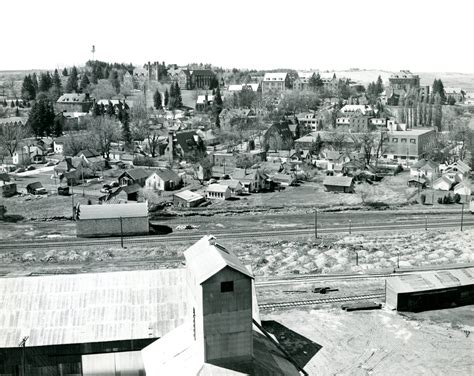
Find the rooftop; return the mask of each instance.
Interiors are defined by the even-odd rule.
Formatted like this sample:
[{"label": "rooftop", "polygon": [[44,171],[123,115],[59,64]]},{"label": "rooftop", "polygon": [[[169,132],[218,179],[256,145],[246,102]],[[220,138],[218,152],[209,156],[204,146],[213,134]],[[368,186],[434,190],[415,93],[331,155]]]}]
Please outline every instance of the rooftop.
[{"label": "rooftop", "polygon": [[148,270],[32,277],[0,278],[0,336],[0,347],[16,347],[23,336],[29,336],[27,346],[39,346],[149,338],[158,338],[183,323],[186,309],[185,269],[166,270]]},{"label": "rooftop", "polygon": [[90,219],[102,219],[121,218],[148,217],[148,205],[145,201],[145,203],[134,203],[120,204],[98,205],[80,205],[79,212],[78,216],[79,220]]},{"label": "rooftop", "polygon": [[174,194],[174,196],[178,197],[186,201],[190,202],[202,199],[204,197],[201,195],[196,193],[189,190],[185,190]]},{"label": "rooftop", "polygon": [[337,186],[350,187],[353,181],[353,177],[343,176],[326,176],[323,182],[323,185],[332,186]]}]

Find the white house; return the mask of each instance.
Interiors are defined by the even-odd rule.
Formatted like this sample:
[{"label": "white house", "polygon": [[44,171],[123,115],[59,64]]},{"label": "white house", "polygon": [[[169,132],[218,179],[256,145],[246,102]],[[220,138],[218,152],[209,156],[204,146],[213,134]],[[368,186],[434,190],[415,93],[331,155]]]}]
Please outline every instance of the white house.
[{"label": "white house", "polygon": [[225,185],[217,184],[211,184],[207,187],[206,192],[206,198],[211,199],[222,200],[226,200],[231,197],[231,193],[229,187]]},{"label": "white house", "polygon": [[447,176],[444,175],[439,178],[435,180],[432,184],[432,188],[436,190],[448,191],[451,189],[453,182],[452,180],[447,177]]},{"label": "white house", "polygon": [[181,187],[183,182],[181,177],[173,171],[169,169],[159,169],[152,173],[146,178],[145,183],[145,188],[154,190],[163,191],[173,190],[177,188]]},{"label": "white house", "polygon": [[469,197],[471,194],[471,189],[470,184],[465,181],[463,181],[455,186],[453,190],[455,194],[460,194],[458,195]]}]

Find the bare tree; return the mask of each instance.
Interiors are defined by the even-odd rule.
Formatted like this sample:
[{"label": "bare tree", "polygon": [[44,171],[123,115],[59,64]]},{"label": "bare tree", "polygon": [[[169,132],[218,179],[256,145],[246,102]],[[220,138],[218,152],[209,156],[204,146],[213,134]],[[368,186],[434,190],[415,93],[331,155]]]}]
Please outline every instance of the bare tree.
[{"label": "bare tree", "polygon": [[23,126],[19,125],[11,124],[4,124],[0,129],[0,146],[9,153],[10,156],[12,156],[18,147],[21,141],[27,134],[26,130]]},{"label": "bare tree", "polygon": [[88,125],[88,129],[92,136],[94,136],[95,144],[95,148],[102,154],[104,158],[110,158],[110,151],[112,143],[120,140],[121,134],[121,127],[120,122],[114,119],[107,116],[97,116],[99,117],[92,118]]},{"label": "bare tree", "polygon": [[331,134],[331,142],[333,146],[333,148],[337,151],[342,151],[344,145],[346,141],[347,135],[347,134],[341,131],[336,131]]}]

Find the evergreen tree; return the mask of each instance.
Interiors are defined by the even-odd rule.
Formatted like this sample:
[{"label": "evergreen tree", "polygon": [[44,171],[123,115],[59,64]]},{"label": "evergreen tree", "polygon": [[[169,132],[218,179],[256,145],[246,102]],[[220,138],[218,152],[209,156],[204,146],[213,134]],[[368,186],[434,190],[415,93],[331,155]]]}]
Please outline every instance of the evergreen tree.
[{"label": "evergreen tree", "polygon": [[52,131],[52,135],[55,137],[59,137],[61,136],[63,132],[63,128],[64,118],[62,115],[63,114],[58,114],[54,119]]},{"label": "evergreen tree", "polygon": [[29,101],[30,100],[34,100],[36,97],[36,90],[33,84],[32,79],[30,75],[26,75],[28,76],[25,76],[23,82],[21,92],[22,99]]},{"label": "evergreen tree", "polygon": [[110,117],[115,115],[115,111],[113,103],[109,100],[106,110],[107,115]]},{"label": "evergreen tree", "polygon": [[318,74],[312,76],[309,81],[309,87],[313,89],[314,90],[318,90],[324,86],[324,84],[319,73],[316,73]]},{"label": "evergreen tree", "polygon": [[62,92],[62,85],[60,77],[57,69],[55,69],[52,79],[52,99],[55,101],[61,96]]},{"label": "evergreen tree", "polygon": [[221,126],[220,121],[220,117],[218,114],[216,117],[215,123],[215,127],[219,129]]},{"label": "evergreen tree", "polygon": [[92,109],[92,115],[95,117],[103,115],[102,110],[102,109],[101,105],[97,104],[97,102],[94,102]]},{"label": "evergreen tree", "polygon": [[20,112],[18,108],[16,108],[15,112],[15,116],[18,117],[20,116]]},{"label": "evergreen tree", "polygon": [[66,67],[62,70],[62,76],[67,77],[68,75],[68,71]]},{"label": "evergreen tree", "polygon": [[8,105],[6,100],[4,99],[2,103],[3,107],[7,107],[7,105]]},{"label": "evergreen tree", "polygon": [[217,86],[216,91],[214,96],[213,107],[213,112],[215,116],[219,117],[219,115],[221,112],[223,108],[223,101],[220,92],[220,88],[218,87]]},{"label": "evergreen tree", "polygon": [[440,131],[443,129],[441,129],[442,119],[442,98],[439,92],[435,94],[434,101],[433,125],[435,127]]},{"label": "evergreen tree", "polygon": [[169,101],[169,93],[167,88],[165,91],[164,99],[164,103],[165,107],[168,107]]},{"label": "evergreen tree", "polygon": [[32,83],[35,89],[35,92],[38,93],[39,87],[38,81],[36,73],[32,73],[34,74],[31,77]]},{"label": "evergreen tree", "polygon": [[182,98],[180,88],[177,82],[175,84],[175,108],[179,108],[183,107]]},{"label": "evergreen tree", "polygon": [[153,97],[154,105],[155,109],[159,110],[162,109],[162,97],[158,89],[156,89],[156,90]]},{"label": "evergreen tree", "polygon": [[211,90],[215,89],[219,87],[219,83],[218,79],[214,76],[211,80],[210,82],[209,89]]},{"label": "evergreen tree", "polygon": [[11,109],[12,108],[15,108],[15,102],[13,99],[10,104]]},{"label": "evergreen tree", "polygon": [[81,79],[80,86],[79,86],[82,93],[87,88],[90,83],[89,79],[86,73],[84,72]]},{"label": "evergreen tree", "polygon": [[110,71],[109,78],[109,80],[114,88],[117,94],[120,92],[120,83],[118,74],[117,70],[113,69],[115,70]]},{"label": "evergreen tree", "polygon": [[77,69],[74,65],[73,67],[68,78],[65,90],[67,93],[78,92],[79,87],[78,86],[78,73]]},{"label": "evergreen tree", "polygon": [[377,95],[379,95],[384,91],[384,87],[383,82],[380,75],[379,75],[375,84],[375,91]]},{"label": "evergreen tree", "polygon": [[441,100],[441,104],[447,103],[446,102],[446,97],[445,93],[444,86],[441,79],[435,79],[433,83],[432,90],[433,98],[437,95],[435,94],[439,94]]},{"label": "evergreen tree", "polygon": [[44,96],[40,96],[36,102],[31,109],[29,118],[28,122],[35,136],[38,137],[48,136],[52,134],[53,127],[55,118],[53,106],[51,102]]},{"label": "evergreen tree", "polygon": [[130,118],[129,113],[126,109],[121,108],[119,112],[121,120],[122,126],[122,135],[123,139],[128,147],[131,147],[132,143],[132,136],[130,128]]},{"label": "evergreen tree", "polygon": [[49,90],[52,86],[52,79],[49,73],[49,72],[45,73],[41,73],[40,75],[39,88],[39,92],[48,92]]}]

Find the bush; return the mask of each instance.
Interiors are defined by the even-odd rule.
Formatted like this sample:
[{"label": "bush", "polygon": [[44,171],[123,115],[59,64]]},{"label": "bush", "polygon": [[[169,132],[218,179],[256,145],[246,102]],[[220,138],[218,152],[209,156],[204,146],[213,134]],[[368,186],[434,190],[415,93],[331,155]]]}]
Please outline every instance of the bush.
[{"label": "bush", "polygon": [[437,201],[439,204],[443,204],[444,202],[443,198],[441,197],[440,196],[437,200]]},{"label": "bush", "polygon": [[426,201],[426,196],[425,194],[421,194],[420,199],[421,204],[424,205]]},{"label": "bush", "polygon": [[399,164],[394,172],[394,175],[396,175],[404,171],[403,167],[401,167],[403,166]]},{"label": "bush", "polygon": [[456,204],[460,203],[461,199],[461,197],[457,192],[454,196],[454,201]]}]

